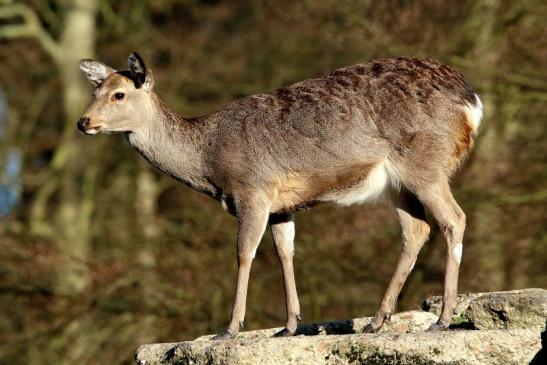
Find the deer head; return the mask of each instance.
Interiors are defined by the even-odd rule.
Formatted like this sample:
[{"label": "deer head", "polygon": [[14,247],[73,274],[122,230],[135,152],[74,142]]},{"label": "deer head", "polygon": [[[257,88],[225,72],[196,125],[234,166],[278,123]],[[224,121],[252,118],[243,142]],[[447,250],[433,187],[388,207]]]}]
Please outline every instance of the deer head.
[{"label": "deer head", "polygon": [[120,132],[133,132],[140,128],[144,127],[152,110],[152,91],[154,82],[152,72],[147,69],[142,59],[137,53],[133,51],[128,58],[129,70],[117,71],[99,62],[87,59],[80,61],[80,68],[95,87],[93,94],[94,99],[91,105],[77,123],[78,128],[85,134],[90,134]]}]

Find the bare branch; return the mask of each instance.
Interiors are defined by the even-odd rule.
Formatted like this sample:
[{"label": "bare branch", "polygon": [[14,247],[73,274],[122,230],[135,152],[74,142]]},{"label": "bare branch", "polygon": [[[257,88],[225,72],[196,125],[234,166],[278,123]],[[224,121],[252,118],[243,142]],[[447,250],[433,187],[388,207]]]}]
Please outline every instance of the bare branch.
[{"label": "bare branch", "polygon": [[12,24],[0,26],[0,38],[9,39],[22,38],[26,37],[36,39],[47,53],[51,57],[56,61],[60,58],[60,49],[56,41],[51,36],[47,30],[43,27],[37,15],[33,9],[24,4],[17,3],[0,6],[0,19],[10,19],[19,17],[23,19],[23,22],[19,24]]}]

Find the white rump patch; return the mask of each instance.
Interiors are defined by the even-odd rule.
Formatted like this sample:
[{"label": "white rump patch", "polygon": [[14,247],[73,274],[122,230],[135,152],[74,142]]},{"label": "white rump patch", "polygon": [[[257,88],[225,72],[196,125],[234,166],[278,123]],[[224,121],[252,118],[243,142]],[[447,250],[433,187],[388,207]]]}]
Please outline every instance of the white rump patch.
[{"label": "white rump patch", "polygon": [[483,114],[483,105],[478,95],[475,93],[475,104],[468,104],[466,108],[466,112],[469,121],[473,130],[473,132],[477,132],[480,126],[482,120]]},{"label": "white rump patch", "polygon": [[454,260],[459,264],[461,263],[461,259],[463,250],[463,244],[461,243],[457,243],[453,248],[452,253],[454,257]]},{"label": "white rump patch", "polygon": [[396,189],[400,189],[400,180],[392,164],[387,159],[373,168],[364,179],[354,186],[347,189],[329,194],[320,200],[332,201],[344,206],[348,206],[354,204],[358,204],[375,199],[381,195],[387,186],[391,186]]}]

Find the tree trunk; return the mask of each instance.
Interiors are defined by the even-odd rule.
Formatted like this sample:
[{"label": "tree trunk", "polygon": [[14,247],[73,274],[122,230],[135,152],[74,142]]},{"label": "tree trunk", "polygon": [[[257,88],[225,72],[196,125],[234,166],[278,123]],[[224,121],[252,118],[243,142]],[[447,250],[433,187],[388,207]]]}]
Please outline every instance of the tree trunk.
[{"label": "tree trunk", "polygon": [[[93,207],[93,197],[97,167],[98,143],[93,149],[84,142],[76,141],[75,122],[84,110],[89,98],[89,87],[80,74],[78,64],[80,59],[94,57],[95,31],[95,17],[98,10],[97,0],[71,0],[66,6],[64,13],[65,20],[62,34],[54,52],[49,52],[56,65],[62,83],[63,105],[65,118],[61,137],[50,166],[52,176],[48,181],[37,193],[32,207],[31,220],[31,229],[34,233],[46,236],[56,242],[60,251],[67,259],[59,267],[57,285],[57,290],[68,293],[80,292],[86,288],[89,283],[89,278],[86,262],[90,252],[90,224]],[[48,203],[56,193],[59,199],[58,210],[54,212],[48,212]]]},{"label": "tree trunk", "polygon": [[[64,150],[58,155],[62,161],[57,160],[53,163],[59,163],[61,179],[61,205],[56,220],[57,226],[61,235],[59,243],[63,252],[69,256],[68,265],[60,274],[58,281],[60,289],[71,291],[81,291],[88,285],[88,280],[86,261],[90,251],[90,222],[93,204],[89,191],[81,191],[82,187],[86,190],[92,182],[96,173],[91,160],[90,170],[82,171],[80,162],[82,155],[77,151],[75,137],[76,133],[75,122],[86,106],[88,100],[89,88],[84,82],[78,67],[79,59],[92,57],[94,53],[95,31],[95,20],[97,5],[95,0],[73,0],[65,15],[65,27],[60,42],[61,47],[65,51],[58,62],[58,66],[62,81],[65,122],[63,130],[63,139],[59,148]],[[84,173],[83,186],[78,186],[77,178]],[[93,154],[85,154],[84,158],[93,159]]]}]

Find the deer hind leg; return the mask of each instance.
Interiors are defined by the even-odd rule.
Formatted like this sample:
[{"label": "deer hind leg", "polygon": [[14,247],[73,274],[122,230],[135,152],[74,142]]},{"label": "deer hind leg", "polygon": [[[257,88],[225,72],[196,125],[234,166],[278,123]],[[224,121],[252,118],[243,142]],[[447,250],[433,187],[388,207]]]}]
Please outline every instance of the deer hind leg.
[{"label": "deer hind leg", "polygon": [[238,234],[237,251],[238,273],[236,289],[231,318],[228,328],[225,332],[214,337],[213,340],[221,340],[235,338],[243,324],[245,313],[248,284],[252,262],[255,256],[256,251],[264,232],[267,224],[269,213],[269,205],[266,200],[254,198],[254,199],[249,198],[245,203],[236,204],[239,226]]},{"label": "deer hind leg", "polygon": [[384,321],[389,319],[395,308],[397,299],[403,286],[415,263],[420,250],[428,238],[430,230],[428,223],[426,222],[424,208],[418,199],[411,192],[403,191],[399,193],[395,202],[397,214],[402,228],[402,251],[398,260],[397,266],[381,302],[380,307],[371,322],[363,329],[362,333],[375,333],[380,329]]},{"label": "deer hind leg", "polygon": [[462,253],[462,244],[466,221],[465,215],[452,196],[449,185],[446,181],[445,183],[432,186],[417,192],[419,199],[435,218],[447,242],[447,252],[444,284],[443,303],[441,314],[437,322],[432,325],[428,330],[441,330],[449,328],[456,306],[459,269]]},{"label": "deer hind leg", "polygon": [[294,229],[294,214],[289,214],[285,215],[270,215],[270,225],[274,242],[282,269],[283,278],[286,303],[287,320],[285,328],[274,335],[276,337],[291,336],[295,333],[298,323],[301,319],[300,314],[300,307],[296,287],[293,264],[295,227]]}]

